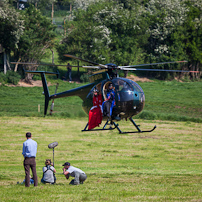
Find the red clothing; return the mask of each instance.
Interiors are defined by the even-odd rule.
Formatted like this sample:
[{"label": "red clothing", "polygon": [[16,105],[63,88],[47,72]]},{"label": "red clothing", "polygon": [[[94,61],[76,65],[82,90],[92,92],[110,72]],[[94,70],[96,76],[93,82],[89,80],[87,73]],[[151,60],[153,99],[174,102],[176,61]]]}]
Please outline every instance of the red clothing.
[{"label": "red clothing", "polygon": [[102,120],[102,97],[100,94],[97,96],[93,96],[93,107],[90,109],[89,114],[88,130],[90,130],[101,124]]}]

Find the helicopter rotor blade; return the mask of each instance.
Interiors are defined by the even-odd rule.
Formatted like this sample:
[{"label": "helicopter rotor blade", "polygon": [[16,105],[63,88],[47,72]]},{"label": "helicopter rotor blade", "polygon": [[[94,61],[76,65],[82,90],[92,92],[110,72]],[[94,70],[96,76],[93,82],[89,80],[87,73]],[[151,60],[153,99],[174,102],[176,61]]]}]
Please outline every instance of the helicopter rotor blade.
[{"label": "helicopter rotor blade", "polygon": [[161,72],[189,72],[192,73],[190,72],[194,73],[198,73],[201,71],[197,71],[183,70],[174,70],[160,69],[148,69],[134,68],[121,68],[121,70],[137,71],[154,71],[158,72],[156,71]]},{"label": "helicopter rotor blade", "polygon": [[87,60],[71,55],[67,54],[64,54],[65,57],[68,57],[78,60],[89,63],[93,65],[98,66],[102,68],[106,68],[106,66],[102,64],[97,63]]},{"label": "helicopter rotor blade", "polygon": [[[66,66],[68,65],[63,65],[51,64],[47,64],[39,63],[35,63],[21,62],[9,62],[12,64],[18,64],[27,65],[31,65],[35,66],[33,65],[40,66],[40,65],[47,66]],[[74,67],[83,67],[81,66],[71,66]]]},{"label": "helicopter rotor blade", "polygon": [[138,65],[122,66],[118,66],[118,69],[122,70],[137,71],[154,71],[169,72],[191,72],[198,73],[201,71],[197,71],[183,70],[175,70],[159,69],[149,69],[133,68],[134,67],[150,66],[155,65],[167,64],[180,63],[184,63],[188,61],[175,61],[173,62],[162,62],[158,63],[142,64]]},{"label": "helicopter rotor blade", "polygon": [[90,69],[99,69],[97,70],[103,69],[98,66],[82,66],[83,68]]},{"label": "helicopter rotor blade", "polygon": [[174,61],[172,62],[164,62],[156,63],[142,64],[136,65],[122,66],[118,66],[118,68],[122,69],[123,68],[136,67],[149,66],[156,65],[167,64],[180,63],[184,63],[188,61]]}]

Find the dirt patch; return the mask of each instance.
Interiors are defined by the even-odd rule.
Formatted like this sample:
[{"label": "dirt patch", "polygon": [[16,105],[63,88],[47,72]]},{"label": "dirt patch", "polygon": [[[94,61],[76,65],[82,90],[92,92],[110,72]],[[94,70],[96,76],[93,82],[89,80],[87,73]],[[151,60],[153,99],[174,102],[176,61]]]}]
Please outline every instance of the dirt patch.
[{"label": "dirt patch", "polygon": [[[28,83],[23,80],[19,81],[19,83],[17,85],[17,86],[28,87],[37,87],[35,86],[40,87],[42,87],[42,82],[43,81],[39,80],[34,81],[36,80],[30,80],[30,83]],[[52,84],[49,82],[46,84],[49,86]],[[16,85],[7,85],[10,86],[15,87]]]},{"label": "dirt patch", "polygon": [[153,82],[153,81],[145,77],[140,77],[132,75],[131,75],[128,77],[126,78],[134,81],[137,82],[139,81],[142,82]]}]

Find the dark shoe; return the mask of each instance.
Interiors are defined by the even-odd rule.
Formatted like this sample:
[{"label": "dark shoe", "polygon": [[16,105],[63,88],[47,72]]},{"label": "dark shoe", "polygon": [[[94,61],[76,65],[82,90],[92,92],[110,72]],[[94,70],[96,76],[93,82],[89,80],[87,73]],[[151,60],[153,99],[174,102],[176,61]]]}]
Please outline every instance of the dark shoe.
[{"label": "dark shoe", "polygon": [[68,184],[73,185],[74,185],[74,179]]}]

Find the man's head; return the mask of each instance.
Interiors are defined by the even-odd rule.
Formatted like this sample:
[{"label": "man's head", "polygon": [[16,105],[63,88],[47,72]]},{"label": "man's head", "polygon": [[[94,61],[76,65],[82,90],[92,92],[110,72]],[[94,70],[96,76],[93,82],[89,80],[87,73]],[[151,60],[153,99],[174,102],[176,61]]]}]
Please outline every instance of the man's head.
[{"label": "man's head", "polygon": [[26,136],[27,139],[32,137],[31,133],[29,131],[28,133],[27,131]]},{"label": "man's head", "polygon": [[70,163],[69,162],[65,162],[63,165],[65,169],[68,169],[70,165]]},{"label": "man's head", "polygon": [[113,90],[113,85],[114,84],[110,83],[108,88],[111,90],[112,88]]}]

